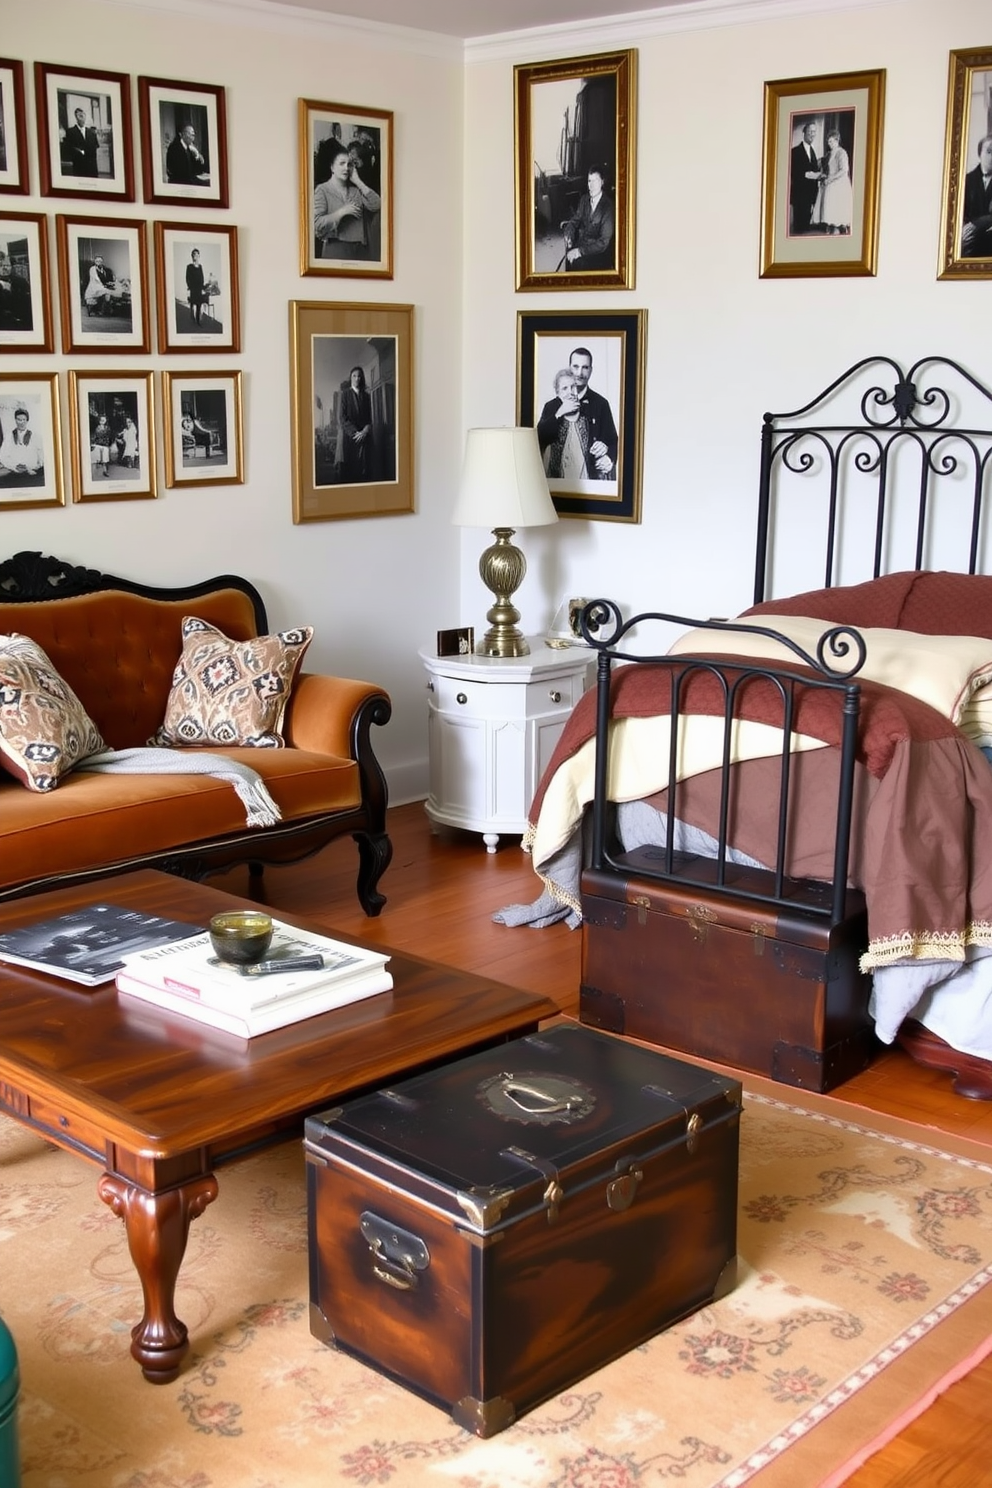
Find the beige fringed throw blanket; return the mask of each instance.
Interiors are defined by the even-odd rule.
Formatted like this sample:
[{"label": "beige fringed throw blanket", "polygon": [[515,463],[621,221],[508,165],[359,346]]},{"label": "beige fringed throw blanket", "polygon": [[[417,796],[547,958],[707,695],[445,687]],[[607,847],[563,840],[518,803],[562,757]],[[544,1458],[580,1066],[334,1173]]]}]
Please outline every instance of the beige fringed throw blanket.
[{"label": "beige fringed throw blanket", "polygon": [[77,765],[78,770],[109,773],[209,775],[231,783],[246,808],[248,826],[263,827],[273,825],[281,819],[279,807],[272,798],[260,776],[249,767],[224,755],[205,752],[178,751],[165,748],[131,748],[118,751],[109,749],[88,756]]}]

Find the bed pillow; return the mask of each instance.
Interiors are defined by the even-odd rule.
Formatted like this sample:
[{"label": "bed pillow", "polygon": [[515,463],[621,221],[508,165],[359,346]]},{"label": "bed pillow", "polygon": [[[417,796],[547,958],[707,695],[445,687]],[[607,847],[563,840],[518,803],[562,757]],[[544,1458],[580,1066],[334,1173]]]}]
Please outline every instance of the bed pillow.
[{"label": "bed pillow", "polygon": [[242,746],[276,748],[285,746],[281,730],[293,683],[314,631],[310,626],[241,641],[232,640],[206,621],[190,616],[182,621],[183,650],[175,670],[163,722],[148,743],[153,746]]},{"label": "bed pillow", "polygon": [[30,790],[43,793],[55,789],[63,777],[83,758],[106,747],[102,737],[75,693],[59,674],[42,648],[29,637],[15,633],[0,635],[0,765]]},{"label": "bed pillow", "polygon": [[[855,585],[826,588],[759,603],[743,612],[742,619],[764,615],[789,615],[815,618],[860,626],[901,628],[904,607],[920,576],[916,571],[901,571]],[[972,633],[970,627],[956,626],[955,631]],[[909,627],[922,630],[928,627]]]},{"label": "bed pillow", "polygon": [[987,683],[976,688],[962,708],[958,726],[964,734],[981,748],[992,746],[992,683]]},{"label": "bed pillow", "polygon": [[[866,644],[866,661],[854,680],[867,680],[894,687],[932,706],[957,725],[976,689],[992,681],[992,640],[973,636],[922,635],[897,629],[857,627]],[[673,643],[669,655],[691,653],[740,655],[775,661],[797,662],[798,658],[786,647],[762,636],[700,629],[688,632]],[[815,656],[817,641],[827,627],[821,618],[777,615],[769,621],[770,627],[799,644],[809,654]]]},{"label": "bed pillow", "polygon": [[943,571],[919,572],[900,616],[899,627],[922,634],[966,634],[992,637],[992,576]]}]

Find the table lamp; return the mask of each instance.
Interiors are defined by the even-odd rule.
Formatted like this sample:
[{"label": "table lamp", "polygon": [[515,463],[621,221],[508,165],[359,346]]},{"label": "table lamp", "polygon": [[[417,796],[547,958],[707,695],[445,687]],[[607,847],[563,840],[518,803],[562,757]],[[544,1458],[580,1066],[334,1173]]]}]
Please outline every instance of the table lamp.
[{"label": "table lamp", "polygon": [[517,624],[521,616],[511,599],[525,577],[526,562],[523,552],[511,542],[515,528],[549,524],[557,520],[540,454],[536,430],[528,427],[473,428],[468,431],[460,486],[452,521],[461,526],[491,527],[496,541],[483,552],[479,561],[479,574],[496,601],[486,614],[490,627],[475,649],[478,655],[512,658],[527,655],[530,649]]}]

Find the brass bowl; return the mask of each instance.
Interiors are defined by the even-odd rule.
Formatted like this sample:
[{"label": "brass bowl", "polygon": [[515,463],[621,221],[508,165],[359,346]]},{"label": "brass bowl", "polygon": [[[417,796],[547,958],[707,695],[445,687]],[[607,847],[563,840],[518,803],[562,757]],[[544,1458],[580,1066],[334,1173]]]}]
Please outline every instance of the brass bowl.
[{"label": "brass bowl", "polygon": [[218,914],[212,917],[209,924],[210,941],[217,956],[221,961],[235,965],[250,965],[262,960],[269,948],[273,937],[273,922],[269,915],[256,911],[232,911]]}]

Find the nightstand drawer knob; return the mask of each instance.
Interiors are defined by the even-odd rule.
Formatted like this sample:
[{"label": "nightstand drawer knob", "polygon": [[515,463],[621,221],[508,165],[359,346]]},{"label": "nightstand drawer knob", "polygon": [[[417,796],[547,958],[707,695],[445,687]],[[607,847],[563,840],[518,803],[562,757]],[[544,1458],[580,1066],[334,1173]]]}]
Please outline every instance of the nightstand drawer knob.
[{"label": "nightstand drawer knob", "polygon": [[463,705],[467,704],[468,700],[467,696],[463,693],[459,692],[456,696],[456,700],[458,704]]},{"label": "nightstand drawer knob", "polygon": [[435,686],[433,680],[428,680],[426,684],[426,690],[431,693],[435,692]]},{"label": "nightstand drawer knob", "polygon": [[555,704],[562,702],[562,695],[560,691],[556,690],[551,690],[549,693],[550,701]]}]

